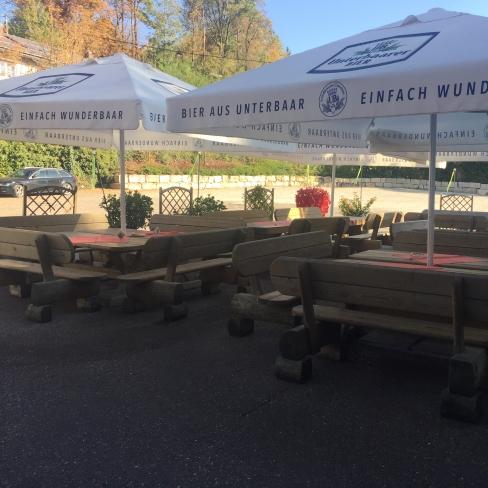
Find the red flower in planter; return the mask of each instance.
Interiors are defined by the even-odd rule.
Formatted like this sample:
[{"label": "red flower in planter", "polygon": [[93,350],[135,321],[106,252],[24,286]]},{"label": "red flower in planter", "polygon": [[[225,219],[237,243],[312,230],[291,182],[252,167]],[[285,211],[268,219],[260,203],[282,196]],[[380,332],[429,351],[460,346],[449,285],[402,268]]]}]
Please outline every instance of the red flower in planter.
[{"label": "red flower in planter", "polygon": [[297,191],[295,199],[297,207],[316,207],[320,208],[322,214],[327,216],[328,212],[330,203],[330,199],[329,195],[327,191],[321,188],[317,187],[304,187],[306,188],[301,188]]}]

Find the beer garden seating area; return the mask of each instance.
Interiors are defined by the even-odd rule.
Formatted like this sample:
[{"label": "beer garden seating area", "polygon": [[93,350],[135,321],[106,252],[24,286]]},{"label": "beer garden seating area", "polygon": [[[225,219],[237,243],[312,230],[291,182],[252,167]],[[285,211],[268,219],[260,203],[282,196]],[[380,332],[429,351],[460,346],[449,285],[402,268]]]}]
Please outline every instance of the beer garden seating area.
[{"label": "beer garden seating area", "polygon": [[389,212],[382,215],[371,213],[364,218],[324,217],[309,209],[276,209],[272,221],[267,211],[253,210],[215,212],[201,216],[154,214],[147,229],[133,229],[124,234],[108,227],[104,217],[97,214],[44,215],[0,218],[0,276],[2,285],[8,285],[11,295],[31,298],[25,314],[32,321],[49,322],[58,303],[73,302],[83,313],[94,313],[103,306],[119,304],[127,314],[156,308],[167,323],[192,314],[184,296],[190,291],[200,290],[202,297],[217,294],[222,283],[235,288],[227,329],[231,336],[241,337],[252,333],[257,322],[270,322],[288,326],[281,336],[275,367],[277,378],[299,382],[307,381],[312,373],[312,357],[325,353],[331,359],[347,359],[350,343],[373,329],[441,340],[452,344],[448,385],[441,397],[442,413],[476,421],[480,414],[480,391],[486,364],[485,349],[488,345],[486,311],[488,296],[483,285],[488,269],[488,217],[479,213],[439,212],[435,217],[436,237],[434,266],[426,266],[426,213]]}]

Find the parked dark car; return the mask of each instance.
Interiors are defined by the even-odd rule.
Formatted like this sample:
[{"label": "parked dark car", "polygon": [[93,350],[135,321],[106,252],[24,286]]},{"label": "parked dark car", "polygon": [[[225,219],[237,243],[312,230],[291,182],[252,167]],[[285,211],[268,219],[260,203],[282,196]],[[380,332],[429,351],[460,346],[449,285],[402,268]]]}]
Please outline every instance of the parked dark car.
[{"label": "parked dark car", "polygon": [[32,190],[30,189],[52,186],[59,186],[70,189],[77,189],[77,179],[66,170],[54,168],[45,168],[29,167],[18,170],[10,177],[0,178],[0,195],[8,195],[18,197],[22,197],[25,189]]}]

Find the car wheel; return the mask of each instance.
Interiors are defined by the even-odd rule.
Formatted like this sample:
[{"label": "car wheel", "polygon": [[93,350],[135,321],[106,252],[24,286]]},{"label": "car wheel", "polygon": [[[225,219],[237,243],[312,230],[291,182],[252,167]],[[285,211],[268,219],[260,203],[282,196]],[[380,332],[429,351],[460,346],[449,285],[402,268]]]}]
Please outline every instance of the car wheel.
[{"label": "car wheel", "polygon": [[66,182],[62,184],[62,187],[66,189],[71,190],[73,189],[72,185],[69,183]]},{"label": "car wheel", "polygon": [[19,184],[15,184],[13,188],[14,192],[14,195],[19,198],[24,196],[24,186]]}]

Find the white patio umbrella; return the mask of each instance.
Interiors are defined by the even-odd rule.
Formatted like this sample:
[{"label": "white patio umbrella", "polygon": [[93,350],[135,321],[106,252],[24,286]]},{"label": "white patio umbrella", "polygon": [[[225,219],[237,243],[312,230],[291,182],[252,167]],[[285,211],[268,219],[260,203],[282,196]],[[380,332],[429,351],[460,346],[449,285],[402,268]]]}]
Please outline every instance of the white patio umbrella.
[{"label": "white patio umbrella", "polygon": [[[238,75],[201,89],[168,100],[168,129],[176,131],[214,133],[226,127],[225,135],[238,135],[242,126],[265,124],[307,124],[326,121],[340,130],[347,130],[347,121],[369,120],[370,124],[378,117],[388,117],[406,115],[429,115],[430,151],[429,194],[429,217],[433,215],[435,190],[435,163],[437,148],[437,114],[464,112],[486,112],[488,108],[488,82],[485,69],[488,58],[488,18],[434,8],[423,15],[411,15],[401,21],[368,31],[279,61],[255,70]],[[433,263],[434,220],[430,217],[428,231],[428,265]]]},{"label": "white patio umbrella", "polygon": [[117,148],[119,153],[121,180],[120,198],[122,231],[126,229],[125,200],[125,149],[152,150],[193,150],[200,151],[223,150],[227,152],[240,152],[244,148],[256,150],[277,151],[297,149],[295,144],[245,140],[241,138],[227,138],[219,136],[202,136],[197,139],[184,135],[169,134],[166,130],[166,99],[170,96],[192,90],[193,86],[122,54],[91,60],[78,64],[55,68],[25,76],[12,78],[0,81],[0,135],[2,139],[102,148]]}]

